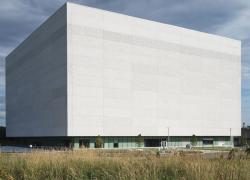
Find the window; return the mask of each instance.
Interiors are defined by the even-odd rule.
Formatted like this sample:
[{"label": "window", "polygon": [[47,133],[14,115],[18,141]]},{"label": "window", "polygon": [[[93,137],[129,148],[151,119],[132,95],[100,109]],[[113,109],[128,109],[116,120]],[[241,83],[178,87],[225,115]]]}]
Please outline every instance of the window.
[{"label": "window", "polygon": [[159,139],[145,139],[144,143],[145,141],[145,147],[160,147],[161,145],[161,140]]},{"label": "window", "polygon": [[114,143],[114,148],[118,148],[118,143],[116,143],[118,142]]},{"label": "window", "polygon": [[203,145],[213,145],[213,139],[209,138],[205,138],[207,139],[203,139]]},{"label": "window", "polygon": [[90,146],[90,140],[88,139],[80,139],[79,142],[79,146],[82,148],[89,148]]}]

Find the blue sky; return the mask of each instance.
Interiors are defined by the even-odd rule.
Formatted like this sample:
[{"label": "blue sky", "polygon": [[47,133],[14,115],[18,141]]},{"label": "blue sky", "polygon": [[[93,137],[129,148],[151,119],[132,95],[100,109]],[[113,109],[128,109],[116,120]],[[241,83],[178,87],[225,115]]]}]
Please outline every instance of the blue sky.
[{"label": "blue sky", "polygon": [[[214,1],[208,0],[130,0],[72,0],[71,1],[83,4],[89,6],[103,9],[143,18],[160,22],[179,26],[205,32],[225,36],[231,38],[237,39],[242,41],[242,121],[249,125],[250,125],[250,45],[250,0],[218,0]],[[1,0],[0,3],[0,84],[0,125],[5,124],[5,115],[4,96],[5,92],[4,73],[4,57],[23,40],[56,10],[66,2],[66,0]]]}]

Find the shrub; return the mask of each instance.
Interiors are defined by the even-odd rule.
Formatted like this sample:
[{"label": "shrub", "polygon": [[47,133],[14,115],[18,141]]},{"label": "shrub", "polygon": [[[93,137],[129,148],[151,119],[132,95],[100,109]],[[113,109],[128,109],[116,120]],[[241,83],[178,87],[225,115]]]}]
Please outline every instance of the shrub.
[{"label": "shrub", "polygon": [[247,148],[245,151],[248,157],[250,154],[250,148]]},{"label": "shrub", "polygon": [[230,160],[234,158],[235,156],[235,150],[233,149],[232,148],[228,154],[228,159]]},{"label": "shrub", "polygon": [[160,150],[157,150],[156,155],[156,157],[160,157],[161,154],[159,153],[161,153]]},{"label": "shrub", "polygon": [[103,146],[103,140],[100,135],[98,135],[95,140],[95,147],[98,148],[102,148]]},{"label": "shrub", "polygon": [[136,141],[137,147],[142,147],[144,143],[144,139],[141,135],[140,133],[136,138]]},{"label": "shrub", "polygon": [[193,134],[190,140],[192,146],[196,146],[197,144],[197,137]]}]

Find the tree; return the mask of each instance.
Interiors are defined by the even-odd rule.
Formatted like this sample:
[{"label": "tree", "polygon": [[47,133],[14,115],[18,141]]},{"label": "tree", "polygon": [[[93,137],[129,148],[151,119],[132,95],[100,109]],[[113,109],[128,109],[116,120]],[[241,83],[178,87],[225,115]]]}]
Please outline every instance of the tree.
[{"label": "tree", "polygon": [[190,140],[192,146],[196,146],[197,144],[197,137],[193,134]]},{"label": "tree", "polygon": [[248,130],[245,126],[244,124],[244,126],[241,130],[241,134],[240,141],[241,145],[246,146],[248,146],[247,133]]},{"label": "tree", "polygon": [[95,140],[95,148],[102,148],[103,146],[103,140],[100,135],[98,135]]},{"label": "tree", "polygon": [[5,139],[6,137],[6,127],[4,127],[0,126],[0,139]]},{"label": "tree", "polygon": [[136,139],[137,148],[138,147],[142,147],[144,143],[144,138],[140,135],[142,134],[139,134]]},{"label": "tree", "polygon": [[247,144],[247,140],[245,136],[244,135],[243,133],[240,138],[240,142],[242,146],[246,146]]},{"label": "tree", "polygon": [[6,140],[7,142],[6,137],[6,127],[4,127],[0,126],[0,147],[2,144],[6,144]]}]

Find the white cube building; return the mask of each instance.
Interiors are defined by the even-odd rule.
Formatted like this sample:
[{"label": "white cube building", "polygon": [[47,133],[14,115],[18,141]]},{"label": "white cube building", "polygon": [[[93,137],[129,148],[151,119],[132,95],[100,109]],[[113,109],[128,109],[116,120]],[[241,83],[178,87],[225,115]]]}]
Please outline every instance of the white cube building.
[{"label": "white cube building", "polygon": [[104,147],[109,148],[116,147],[123,148],[136,146],[136,139],[139,134],[144,138],[144,146],[158,146],[162,140],[167,139],[170,146],[184,146],[190,142],[192,134],[197,137],[199,146],[208,145],[229,145],[232,136],[240,136],[241,120],[241,45],[240,41],[169,25],[88,7],[72,3],[66,3],[14,50],[6,57],[6,114],[7,136],[35,141],[37,142],[66,143],[74,142],[76,146],[83,145],[94,148],[95,137],[99,135],[104,139]]}]

